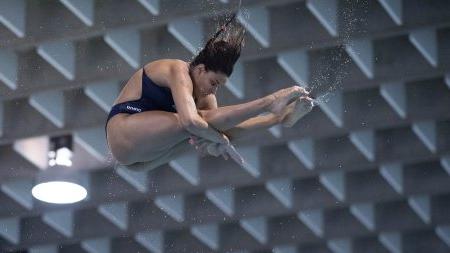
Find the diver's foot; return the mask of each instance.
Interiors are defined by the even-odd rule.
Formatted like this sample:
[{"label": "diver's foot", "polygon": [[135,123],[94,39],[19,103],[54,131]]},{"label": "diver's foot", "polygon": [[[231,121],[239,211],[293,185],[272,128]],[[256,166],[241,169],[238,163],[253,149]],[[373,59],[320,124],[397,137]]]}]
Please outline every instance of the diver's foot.
[{"label": "diver's foot", "polygon": [[285,127],[291,127],[301,118],[311,111],[313,107],[313,99],[309,97],[303,96],[299,98],[296,101],[289,105],[288,106],[286,110],[286,114],[283,117],[282,121],[282,125]]},{"label": "diver's foot", "polygon": [[282,89],[270,95],[273,99],[273,101],[269,108],[269,111],[276,114],[280,114],[285,108],[286,106],[294,101],[303,95],[308,95],[309,93],[303,88],[299,86],[293,86],[288,88]]}]

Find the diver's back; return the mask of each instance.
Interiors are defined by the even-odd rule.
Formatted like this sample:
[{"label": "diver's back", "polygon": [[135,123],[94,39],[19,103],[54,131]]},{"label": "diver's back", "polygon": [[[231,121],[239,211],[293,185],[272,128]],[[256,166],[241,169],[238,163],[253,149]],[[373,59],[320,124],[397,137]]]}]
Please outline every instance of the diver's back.
[{"label": "diver's back", "polygon": [[167,85],[166,85],[164,80],[167,78],[163,77],[168,73],[170,65],[175,61],[179,60],[167,59],[163,59],[155,61],[146,64],[132,75],[123,88],[114,102],[114,105],[123,102],[136,100],[141,98],[142,92],[143,69],[145,69],[146,76],[150,77],[154,85],[167,89]]}]

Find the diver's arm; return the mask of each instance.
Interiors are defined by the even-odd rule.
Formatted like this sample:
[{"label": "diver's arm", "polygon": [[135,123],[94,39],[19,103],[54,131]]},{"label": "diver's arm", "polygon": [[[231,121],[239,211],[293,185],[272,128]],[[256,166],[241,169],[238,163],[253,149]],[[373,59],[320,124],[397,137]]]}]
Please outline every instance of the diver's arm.
[{"label": "diver's arm", "polygon": [[280,116],[273,113],[267,113],[269,114],[260,115],[249,119],[224,132],[231,141],[235,141],[243,137],[247,137],[253,134],[257,133],[258,130],[265,130],[277,124],[281,123],[282,119]]},{"label": "diver's arm", "polygon": [[182,62],[178,62],[171,65],[168,81],[179,117],[181,125],[189,132],[194,135],[204,138],[217,143],[228,143],[228,138],[210,126],[198,113],[192,94],[193,90],[193,86],[191,78],[190,78],[187,65]]}]

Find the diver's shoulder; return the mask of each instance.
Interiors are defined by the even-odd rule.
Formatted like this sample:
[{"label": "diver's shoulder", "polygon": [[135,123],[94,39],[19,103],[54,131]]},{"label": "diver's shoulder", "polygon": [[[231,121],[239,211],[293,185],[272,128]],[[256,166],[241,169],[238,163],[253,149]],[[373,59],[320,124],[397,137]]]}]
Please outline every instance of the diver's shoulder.
[{"label": "diver's shoulder", "polygon": [[184,67],[188,66],[188,63],[182,60],[178,59],[159,59],[145,64],[145,68],[158,67]]},{"label": "diver's shoulder", "polygon": [[149,63],[144,66],[145,73],[149,76],[151,76],[153,80],[157,83],[162,86],[169,87],[175,77],[181,73],[185,73],[189,71],[189,65],[187,62],[177,59],[160,59]]},{"label": "diver's shoulder", "polygon": [[159,59],[145,64],[143,68],[144,68],[146,73],[152,75],[168,75],[172,74],[177,71],[188,68],[188,63],[178,59]]}]

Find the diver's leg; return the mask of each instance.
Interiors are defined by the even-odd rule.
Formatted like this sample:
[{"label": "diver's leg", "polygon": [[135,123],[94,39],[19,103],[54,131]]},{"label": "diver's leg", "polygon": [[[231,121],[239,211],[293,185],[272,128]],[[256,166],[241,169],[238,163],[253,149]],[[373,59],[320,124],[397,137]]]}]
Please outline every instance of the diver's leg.
[{"label": "diver's leg", "polygon": [[[117,115],[110,120],[107,127],[108,135],[108,143],[115,158],[122,164],[131,164],[137,162],[151,161],[166,152],[177,144],[188,139],[190,133],[183,128],[178,114],[164,111],[147,111],[130,115],[126,114]],[[216,109],[199,111],[199,114],[210,124],[219,131],[224,131],[233,127],[238,124],[263,112],[268,110],[281,113],[284,107],[291,101],[299,97],[303,91],[297,86],[289,88],[283,89],[263,98],[242,104],[221,107]]]},{"label": "diver's leg", "polygon": [[304,89],[298,86],[293,86],[289,88],[282,89],[270,95],[246,103],[221,107],[207,110],[199,110],[199,114],[210,124],[216,129],[220,131],[224,131],[231,128],[248,119],[268,111],[279,115],[288,104],[297,99],[306,92]]},{"label": "diver's leg", "polygon": [[[243,137],[251,134],[255,134],[259,130],[266,129],[281,122],[279,116],[272,113],[255,117],[243,122],[234,128],[225,131],[225,134],[230,137],[230,140],[236,140]],[[186,140],[184,140],[165,151],[159,156],[150,161],[142,162],[138,162],[125,166],[125,168],[135,171],[148,171],[158,167],[167,163],[181,155],[193,149],[192,145]]]},{"label": "diver's leg", "polygon": [[158,167],[167,163],[192,149],[192,147],[188,142],[187,140],[183,140],[183,141],[177,144],[161,154],[160,156],[155,158],[151,161],[142,162],[138,162],[128,165],[126,165],[126,168],[135,171],[148,171]]},{"label": "diver's leg", "polygon": [[[267,129],[277,124],[281,123],[284,118],[287,114],[291,113],[295,104],[292,103],[286,107],[282,114],[278,114],[270,113],[254,117],[247,120],[230,129],[226,130],[225,134],[233,141],[237,140],[245,136],[247,137],[258,132],[259,131]],[[148,171],[167,163],[176,158],[180,155],[194,148],[189,144],[187,140],[183,140],[172,147],[163,152],[161,152],[159,156],[155,157],[153,160],[144,162],[137,162],[133,164],[125,166],[125,168],[136,171]]]}]

